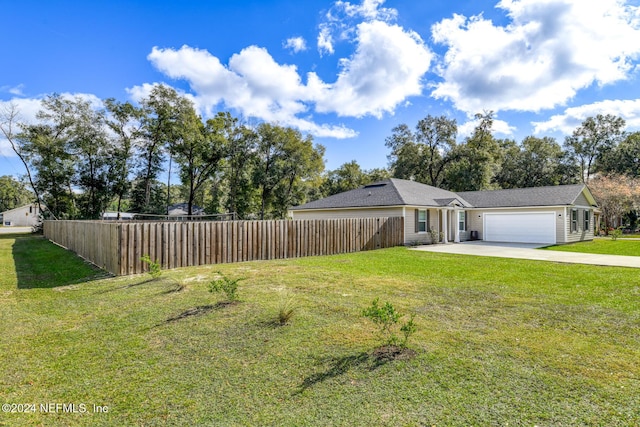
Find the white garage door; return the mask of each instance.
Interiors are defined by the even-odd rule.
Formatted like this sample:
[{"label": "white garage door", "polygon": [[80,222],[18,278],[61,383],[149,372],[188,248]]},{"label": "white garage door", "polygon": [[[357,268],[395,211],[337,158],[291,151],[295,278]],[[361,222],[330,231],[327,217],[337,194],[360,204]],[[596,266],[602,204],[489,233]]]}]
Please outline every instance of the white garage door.
[{"label": "white garage door", "polygon": [[491,213],[485,214],[484,226],[485,224],[484,240],[496,242],[547,243],[552,244],[556,243],[556,226],[555,213],[551,212],[545,212],[543,213]]}]

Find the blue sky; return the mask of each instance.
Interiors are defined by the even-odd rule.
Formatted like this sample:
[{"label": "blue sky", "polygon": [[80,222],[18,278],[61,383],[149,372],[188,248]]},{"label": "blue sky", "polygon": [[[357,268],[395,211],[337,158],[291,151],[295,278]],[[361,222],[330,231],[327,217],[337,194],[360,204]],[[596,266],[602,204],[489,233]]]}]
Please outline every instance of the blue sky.
[{"label": "blue sky", "polygon": [[[2,1],[3,22],[0,28],[0,109],[12,102],[19,107],[24,121],[33,120],[41,97],[54,92],[96,100],[109,97],[134,101],[147,94],[153,84],[165,83],[190,96],[204,117],[226,110],[252,124],[264,120],[298,128],[325,146],[328,170],[355,159],[365,168],[386,167],[388,150],[383,143],[397,124],[405,123],[412,127],[427,114],[456,118],[461,138],[473,128],[473,115],[484,110],[496,111],[495,136],[520,140],[527,135],[554,136],[560,142],[586,117],[606,112],[624,117],[630,131],[640,130],[640,0],[465,0],[447,1],[365,0],[361,2],[308,0],[224,1],[20,1]],[[22,175],[23,171],[4,139],[0,138],[0,174]]]}]

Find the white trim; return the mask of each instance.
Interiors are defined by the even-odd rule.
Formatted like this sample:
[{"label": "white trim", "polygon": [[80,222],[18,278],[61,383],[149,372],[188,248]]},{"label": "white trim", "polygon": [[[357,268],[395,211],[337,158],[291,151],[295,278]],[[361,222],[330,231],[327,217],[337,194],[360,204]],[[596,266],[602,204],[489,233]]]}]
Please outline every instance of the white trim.
[{"label": "white trim", "polygon": [[564,216],[563,226],[564,234],[564,238],[563,242],[568,242],[568,230],[570,225],[569,221],[570,221],[569,215],[568,214],[570,207],[566,207],[563,214]]},{"label": "white trim", "polygon": [[443,237],[443,243],[448,243],[448,215],[449,209],[445,208],[442,209],[443,215],[443,224],[442,228],[444,236]]},{"label": "white trim", "polygon": [[465,210],[471,211],[475,211],[482,210],[480,211],[491,210],[500,210],[511,209],[515,210],[528,209],[551,209],[555,208],[558,209],[562,208],[571,207],[575,205],[541,205],[539,206],[512,206],[490,207],[477,207],[465,208]]},{"label": "white trim", "polygon": [[[465,212],[459,209],[454,209],[453,211],[453,215],[455,218],[454,223],[455,225],[453,229],[453,243],[460,243],[460,212],[464,213]],[[465,222],[465,227],[467,226]]]}]

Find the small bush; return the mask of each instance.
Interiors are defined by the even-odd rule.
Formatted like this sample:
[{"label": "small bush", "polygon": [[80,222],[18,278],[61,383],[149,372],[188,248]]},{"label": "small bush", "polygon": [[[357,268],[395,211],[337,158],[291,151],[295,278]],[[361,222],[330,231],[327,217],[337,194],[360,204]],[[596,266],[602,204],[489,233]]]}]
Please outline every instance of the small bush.
[{"label": "small bush", "polygon": [[400,332],[403,334],[404,338],[401,342],[396,335],[395,330],[399,320],[403,315],[398,312],[389,302],[385,302],[383,306],[379,304],[379,297],[372,302],[372,305],[363,310],[362,315],[370,319],[379,326],[381,334],[387,345],[393,346],[398,345],[403,348],[405,348],[409,339],[417,330],[414,320],[415,315],[411,315],[408,321],[400,327]]},{"label": "small bush", "polygon": [[439,231],[432,227],[429,232],[431,239],[431,243],[434,244],[439,243],[444,237],[444,233]]},{"label": "small bush", "polygon": [[162,274],[160,263],[156,260],[156,261],[151,260],[150,256],[148,255],[144,255],[139,259],[142,261],[148,264],[149,265],[149,269],[148,274],[154,279],[155,279],[159,278]]},{"label": "small bush", "polygon": [[623,233],[621,228],[610,229],[609,234],[610,236],[613,241],[616,241]]},{"label": "small bush", "polygon": [[238,300],[237,291],[238,287],[238,283],[246,278],[239,278],[233,279],[229,278],[220,272],[216,273],[221,277],[210,282],[209,287],[209,292],[223,292],[229,302],[233,302]]},{"label": "small bush", "polygon": [[400,330],[403,334],[404,335],[404,339],[402,343],[401,344],[402,347],[406,347],[407,342],[411,335],[412,335],[416,332],[417,328],[414,321],[415,315],[416,314],[412,314],[407,322],[403,324]]},{"label": "small bush", "polygon": [[283,296],[280,300],[278,307],[278,314],[277,319],[279,325],[283,326],[289,323],[294,314],[296,310],[295,303],[293,297],[287,298]]}]

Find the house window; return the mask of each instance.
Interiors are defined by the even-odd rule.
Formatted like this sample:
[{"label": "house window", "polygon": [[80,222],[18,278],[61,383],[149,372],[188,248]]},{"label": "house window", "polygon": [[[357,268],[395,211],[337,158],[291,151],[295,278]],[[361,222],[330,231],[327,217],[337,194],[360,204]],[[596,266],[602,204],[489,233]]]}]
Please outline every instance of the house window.
[{"label": "house window", "polygon": [[589,231],[590,229],[590,212],[589,210],[585,210],[584,213],[584,231]]},{"label": "house window", "polygon": [[459,227],[459,231],[465,231],[466,229],[466,213],[463,211],[459,211],[458,214],[459,216],[458,221]]},{"label": "house window", "polygon": [[571,214],[571,232],[577,232],[578,218],[578,210],[576,209],[572,209]]},{"label": "house window", "polygon": [[427,230],[427,214],[426,210],[419,210],[418,213],[418,232],[426,232]]}]

